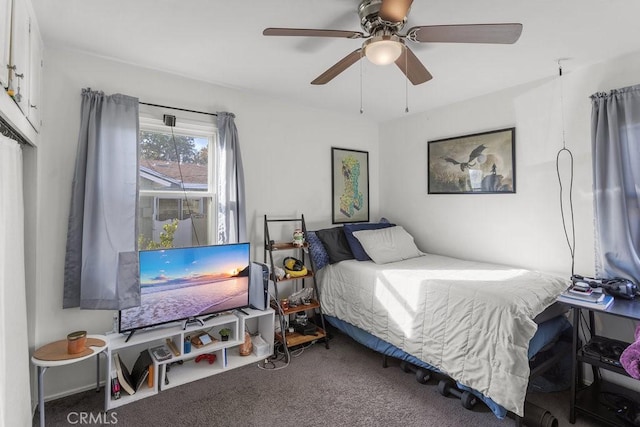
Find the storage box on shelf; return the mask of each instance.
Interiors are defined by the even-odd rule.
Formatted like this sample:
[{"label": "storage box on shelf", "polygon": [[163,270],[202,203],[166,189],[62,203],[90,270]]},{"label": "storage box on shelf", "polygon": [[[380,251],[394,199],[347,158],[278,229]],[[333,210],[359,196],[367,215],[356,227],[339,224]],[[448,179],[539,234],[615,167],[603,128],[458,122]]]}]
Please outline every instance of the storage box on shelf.
[{"label": "storage box on shelf", "polygon": [[[306,236],[307,232],[304,217],[280,219],[269,218],[265,214],[264,223],[264,262],[270,266],[271,278],[274,284],[275,295],[270,303],[279,317],[279,328],[274,337],[286,347],[293,347],[317,340],[324,339],[326,348],[330,348],[326,336],[326,329],[319,299],[319,290],[316,283],[314,273],[310,267],[306,266],[307,274],[302,276],[280,277],[276,274],[276,262],[274,258],[274,253],[287,252],[289,256],[295,257],[305,264],[305,251],[307,244],[303,241],[298,241],[294,243],[294,239]],[[295,331],[290,331],[291,317],[302,312],[306,312],[310,319],[315,317],[319,320],[314,333],[305,334]],[[309,304],[301,304],[294,307],[287,306],[283,307],[280,301],[288,298],[293,291],[308,287],[312,289],[314,297],[310,300]],[[276,223],[293,225],[292,239],[287,241],[283,239],[278,241],[272,240],[273,227]],[[290,284],[289,289],[285,289],[285,284]]]},{"label": "storage box on shelf", "polygon": [[[105,393],[105,411],[157,394],[162,391],[235,368],[262,360],[266,357],[255,352],[246,356],[240,356],[239,347],[244,341],[244,330],[248,331],[251,335],[260,336],[268,346],[268,354],[273,354],[274,328],[275,315],[272,309],[265,310],[243,309],[246,314],[238,311],[231,314],[223,314],[202,323],[189,324],[185,327],[179,325],[136,332],[127,342],[127,336],[119,335],[110,337],[108,353],[108,373],[114,372],[113,353],[118,353],[125,364],[131,368],[142,350],[168,344],[167,340],[173,343],[179,354],[163,361],[153,360],[152,386],[150,387],[145,383],[135,394],[130,395],[122,391],[118,400],[109,393]],[[186,339],[200,335],[204,331],[216,340],[200,347],[185,345]],[[231,330],[228,341],[222,341],[218,332],[224,328]],[[209,363],[210,358],[202,358],[196,363],[199,355],[215,354],[215,362]]]}]

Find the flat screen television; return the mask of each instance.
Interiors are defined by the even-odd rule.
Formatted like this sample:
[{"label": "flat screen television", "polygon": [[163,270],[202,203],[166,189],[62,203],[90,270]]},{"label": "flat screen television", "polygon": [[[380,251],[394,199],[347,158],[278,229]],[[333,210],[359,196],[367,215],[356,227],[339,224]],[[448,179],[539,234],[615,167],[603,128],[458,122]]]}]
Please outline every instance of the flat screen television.
[{"label": "flat screen television", "polygon": [[119,331],[123,333],[177,321],[181,321],[231,310],[249,307],[250,243],[238,243],[180,248],[171,248],[139,251],[139,266],[141,297],[140,306],[119,310]]}]

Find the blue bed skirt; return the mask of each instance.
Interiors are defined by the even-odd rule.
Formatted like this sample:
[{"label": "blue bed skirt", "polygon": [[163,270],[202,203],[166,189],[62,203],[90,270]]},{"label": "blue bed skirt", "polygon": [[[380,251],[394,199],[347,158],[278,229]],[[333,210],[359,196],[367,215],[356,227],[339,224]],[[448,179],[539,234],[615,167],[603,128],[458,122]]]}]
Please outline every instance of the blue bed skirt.
[{"label": "blue bed skirt", "polygon": [[[333,326],[363,345],[375,351],[433,371],[440,372],[434,367],[407,353],[397,347],[378,338],[358,327],[332,316],[324,315],[325,319]],[[528,355],[530,359],[565,330],[571,326],[565,316],[557,316],[538,325],[537,331],[530,341]],[[457,383],[458,388],[471,392],[486,404],[498,419],[504,419],[507,414],[507,410],[479,392],[462,384]]]}]

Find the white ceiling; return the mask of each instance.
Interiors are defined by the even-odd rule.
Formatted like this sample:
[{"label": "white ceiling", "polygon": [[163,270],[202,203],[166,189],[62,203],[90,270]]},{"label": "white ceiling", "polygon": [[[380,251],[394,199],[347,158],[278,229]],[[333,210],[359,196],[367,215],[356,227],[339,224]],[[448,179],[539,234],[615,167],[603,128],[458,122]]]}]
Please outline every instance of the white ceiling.
[{"label": "white ceiling", "polygon": [[[68,48],[218,84],[346,114],[359,115],[361,78],[359,62],[324,86],[311,86],[311,81],[361,44],[363,40],[262,36],[265,27],[337,29],[361,31],[357,14],[358,0],[68,0],[62,1],[32,0],[46,47]],[[522,37],[513,45],[456,44],[409,44],[434,77],[432,81],[405,89],[405,77],[395,65],[376,66],[361,60],[364,115],[379,122],[405,115],[406,93],[411,114],[513,86],[558,75],[558,58],[569,58],[561,64],[566,72],[622,55],[640,50],[638,23],[640,0],[414,0],[405,29],[420,25],[518,22],[523,24]]]}]

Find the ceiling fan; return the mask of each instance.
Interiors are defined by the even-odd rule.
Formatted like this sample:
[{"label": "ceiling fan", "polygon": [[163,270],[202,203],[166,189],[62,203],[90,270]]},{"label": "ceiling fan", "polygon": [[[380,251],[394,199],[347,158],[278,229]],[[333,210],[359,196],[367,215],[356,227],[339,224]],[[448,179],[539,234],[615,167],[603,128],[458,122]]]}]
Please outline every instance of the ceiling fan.
[{"label": "ceiling fan", "polygon": [[522,31],[522,24],[514,23],[443,25],[421,26],[412,27],[403,35],[398,33],[404,27],[413,0],[362,0],[358,8],[361,26],[366,33],[355,31],[322,29],[266,28],[262,34],[266,36],[292,36],[325,37],[355,39],[365,39],[361,47],[350,53],[311,82],[314,86],[326,84],[364,56],[375,64],[384,65],[394,62],[414,86],[432,79],[431,74],[407,45],[406,41],[421,43],[443,42],[454,43],[477,43],[514,44],[518,39]]}]

